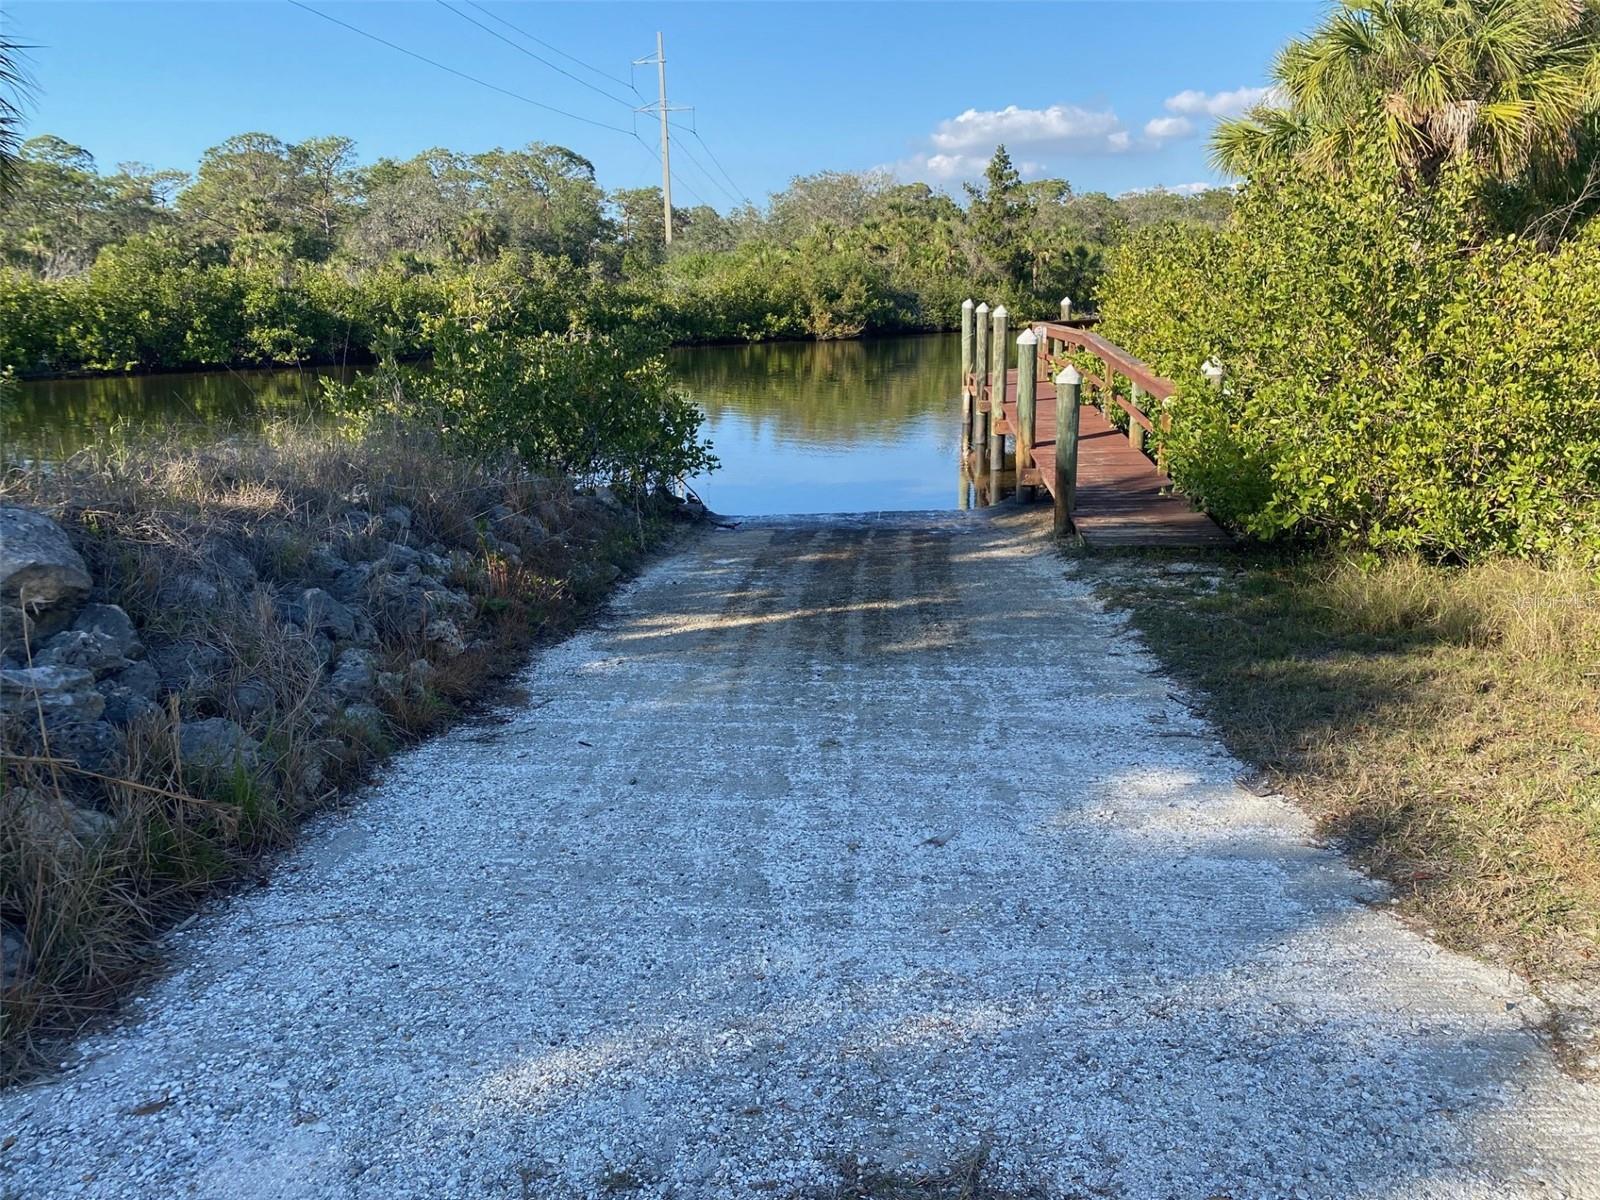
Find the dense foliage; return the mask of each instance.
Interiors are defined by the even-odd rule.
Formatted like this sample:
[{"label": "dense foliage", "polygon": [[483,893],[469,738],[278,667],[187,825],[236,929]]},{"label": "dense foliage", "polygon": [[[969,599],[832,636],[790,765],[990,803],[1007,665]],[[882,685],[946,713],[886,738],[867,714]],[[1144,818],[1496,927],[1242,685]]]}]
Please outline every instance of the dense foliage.
[{"label": "dense foliage", "polygon": [[[1102,290],[1106,335],[1148,359],[1179,383],[1168,450],[1174,478],[1218,517],[1256,537],[1334,537],[1450,558],[1600,552],[1600,226],[1588,225],[1550,252],[1530,237],[1488,235],[1466,171],[1448,171],[1428,189],[1408,188],[1376,148],[1330,180],[1291,164],[1261,170],[1244,190],[1232,220],[1220,231],[1165,226],[1135,233],[1121,248]],[[1227,372],[1221,389],[1209,387],[1198,368],[1213,355]]]},{"label": "dense foliage", "polygon": [[635,494],[660,488],[715,466],[709,444],[698,436],[705,416],[673,382],[664,357],[636,334],[516,334],[447,318],[429,330],[436,351],[428,369],[403,368],[388,358],[379,368],[346,384],[330,383],[328,392],[334,407],[363,422],[436,431],[447,447],[470,456],[490,457],[510,450],[525,462],[559,472],[583,484],[618,484]]},{"label": "dense foliage", "polygon": [[387,351],[414,355],[431,349],[424,333],[433,319],[505,295],[501,326],[516,333],[611,330],[632,325],[677,342],[837,337],[947,327],[968,291],[980,289],[1021,309],[1052,309],[1063,293],[1086,300],[1103,270],[1104,255],[1128,230],[1162,219],[1217,223],[1232,203],[1228,190],[1187,197],[1158,191],[1120,197],[1075,194],[1064,180],[1022,181],[1001,147],[981,185],[967,189],[966,204],[921,184],[898,184],[885,174],[828,172],[795,180],[761,211],[746,205],[724,215],[705,205],[675,212],[676,239],[666,247],[659,189],[602,190],[588,161],[562,147],[540,145],[468,155],[441,150],[360,167],[348,138],[316,138],[292,145],[252,132],[208,150],[193,177],[126,164],[106,175],[85,150],[48,135],[22,145],[16,190],[0,222],[0,364],[25,372],[80,369],[112,371],[228,364],[363,360]]},{"label": "dense foliage", "polygon": [[1254,112],[1221,125],[1213,142],[1217,163],[1239,176],[1288,161],[1319,175],[1337,175],[1364,148],[1377,149],[1408,189],[1427,189],[1448,169],[1477,189],[1500,227],[1520,229],[1539,218],[1557,218],[1538,230],[1549,240],[1578,213],[1593,212],[1600,199],[1600,175],[1594,167],[1600,135],[1600,6],[1592,0],[1341,0],[1307,36],[1290,41],[1275,62],[1276,86]]}]

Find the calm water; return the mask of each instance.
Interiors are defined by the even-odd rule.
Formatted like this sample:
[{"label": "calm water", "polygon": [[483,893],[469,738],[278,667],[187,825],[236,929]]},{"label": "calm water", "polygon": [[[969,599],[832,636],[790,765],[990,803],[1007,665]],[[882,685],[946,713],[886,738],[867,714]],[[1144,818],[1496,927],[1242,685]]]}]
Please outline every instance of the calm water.
[{"label": "calm water", "polygon": [[[693,485],[713,511],[735,514],[953,508],[957,497],[958,339],[944,335],[853,342],[686,348],[672,352],[672,363],[682,382],[708,415],[707,430],[722,466]],[[325,370],[218,372],[26,383],[7,405],[4,427],[7,449],[54,455],[89,442],[153,428],[186,428],[205,436],[302,413],[315,420]]]}]

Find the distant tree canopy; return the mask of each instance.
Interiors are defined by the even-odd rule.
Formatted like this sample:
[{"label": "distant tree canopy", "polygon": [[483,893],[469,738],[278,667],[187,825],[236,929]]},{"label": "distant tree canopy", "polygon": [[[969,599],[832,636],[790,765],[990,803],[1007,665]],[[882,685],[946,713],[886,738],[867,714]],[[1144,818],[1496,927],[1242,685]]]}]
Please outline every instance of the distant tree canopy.
[{"label": "distant tree canopy", "polygon": [[15,195],[0,228],[0,365],[33,370],[291,361],[369,355],[382,345],[426,353],[428,321],[464,308],[496,310],[496,322],[530,331],[644,325],[678,341],[821,337],[950,327],[968,294],[1006,303],[1016,311],[1052,312],[1063,294],[1090,304],[1109,249],[1141,225],[1164,220],[1218,224],[1233,201],[1227,188],[1193,197],[1157,191],[1120,197],[1076,193],[1065,180],[1023,181],[1000,146],[985,178],[959,199],[921,183],[902,184],[885,172],[826,172],[795,178],[763,208],[674,207],[672,245],[666,245],[660,188],[602,189],[590,160],[548,143],[465,155],[442,147],[362,165],[350,139],[330,136],[292,142],[250,131],[208,149],[192,175],[126,163],[104,172],[88,151],[54,136],[35,137],[18,147]]},{"label": "distant tree canopy", "polygon": [[1132,228],[1165,218],[1218,224],[1232,201],[1227,188],[1192,197],[1158,191],[1125,196],[1077,195],[1065,180],[1022,181],[1004,147],[998,147],[982,184],[966,188],[967,207],[923,184],[901,184],[884,171],[830,171],[795,178],[760,211],[746,205],[725,215],[706,205],[674,209],[675,242],[667,252],[660,188],[602,189],[590,161],[566,148],[542,143],[469,155],[438,147],[403,160],[385,158],[362,166],[351,139],[329,135],[292,143],[259,131],[234,136],[205,152],[193,175],[129,163],[106,174],[87,150],[50,135],[32,138],[16,149],[17,194],[0,235],[0,261],[40,277],[59,278],[86,272],[106,246],[151,236],[181,247],[203,262],[249,267],[331,262],[357,271],[393,267],[424,271],[486,263],[504,254],[533,253],[565,260],[611,279],[650,276],[682,256],[733,254],[753,245],[841,254],[862,253],[916,288],[919,272],[959,273],[968,285],[1047,291],[1093,284],[1082,268]]}]

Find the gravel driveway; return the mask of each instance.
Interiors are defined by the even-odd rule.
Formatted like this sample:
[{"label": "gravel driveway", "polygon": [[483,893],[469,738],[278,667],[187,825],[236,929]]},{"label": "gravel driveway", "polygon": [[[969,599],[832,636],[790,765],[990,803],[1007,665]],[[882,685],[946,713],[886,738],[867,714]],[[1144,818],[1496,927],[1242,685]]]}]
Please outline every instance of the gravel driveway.
[{"label": "gravel driveway", "polygon": [[527,701],[398,757],[350,815],[323,820],[262,888],[223,902],[171,942],[172,969],[111,1029],[80,1041],[57,1079],[0,1097],[0,1195],[23,1197],[744,1197],[955,1194],[974,1178],[980,1195],[1194,1200],[1293,1197],[1600,1197],[1600,1090],[1562,1077],[1539,1031],[1543,1008],[1513,976],[1439,948],[1372,904],[1382,893],[1315,843],[1295,809],[1236,786],[1241,768],[1179,702],[1116,617],[1100,612],[1029,518],[977,515],[780,521],[709,533],[647,572],[596,627],[545,654],[525,675]]}]

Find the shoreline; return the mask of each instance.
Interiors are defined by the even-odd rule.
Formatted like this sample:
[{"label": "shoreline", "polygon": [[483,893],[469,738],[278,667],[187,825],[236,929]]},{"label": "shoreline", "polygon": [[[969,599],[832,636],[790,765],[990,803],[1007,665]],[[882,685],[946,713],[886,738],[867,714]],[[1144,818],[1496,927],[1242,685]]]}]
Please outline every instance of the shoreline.
[{"label": "shoreline", "polygon": [[[34,372],[15,371],[11,377],[18,384],[184,376],[335,370],[358,370],[376,365],[381,360],[371,355],[298,361],[209,363],[177,367],[144,367],[122,371],[67,370]],[[669,342],[668,351],[707,347],[735,347],[783,344],[878,341],[898,338],[948,336],[958,331],[954,325],[943,328],[873,331],[840,338],[789,336],[748,339],[730,338]],[[396,361],[405,365],[427,362],[432,358],[431,354],[397,356]],[[0,367],[0,380],[5,377]]]}]

